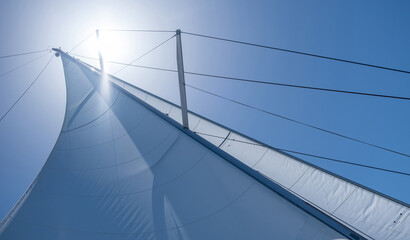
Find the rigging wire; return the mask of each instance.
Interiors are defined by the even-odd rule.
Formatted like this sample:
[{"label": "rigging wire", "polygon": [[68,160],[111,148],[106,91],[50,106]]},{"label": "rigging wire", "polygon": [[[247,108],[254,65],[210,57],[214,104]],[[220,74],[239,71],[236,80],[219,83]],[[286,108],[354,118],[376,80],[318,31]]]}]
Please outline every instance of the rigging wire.
[{"label": "rigging wire", "polygon": [[46,53],[33,59],[31,59],[31,60],[16,67],[5,72],[0,74],[0,78],[4,76],[21,68],[41,58],[49,54],[50,53]]},{"label": "rigging wire", "polygon": [[315,87],[302,85],[298,85],[282,83],[274,82],[268,82],[259,80],[240,78],[224,76],[220,75],[216,75],[201,73],[189,72],[185,72],[185,74],[200,76],[209,77],[228,80],[238,81],[252,83],[270,85],[280,86],[284,87],[301,88],[303,89],[314,90],[332,92],[348,94],[359,95],[375,97],[387,98],[403,100],[410,100],[410,97],[395,96],[391,95],[378,94],[362,92],[352,91],[334,89],[324,88]]},{"label": "rigging wire", "polygon": [[49,51],[49,49],[45,49],[43,50],[33,51],[29,52],[19,53],[10,55],[0,56],[0,58],[6,58],[18,56],[27,55],[37,53],[46,52],[44,51]]},{"label": "rigging wire", "polygon": [[88,35],[82,40],[77,44],[69,51],[67,52],[69,53],[73,51],[79,47],[81,45],[92,36],[96,33],[92,32]]},{"label": "rigging wire", "polygon": [[194,86],[188,84],[184,84],[187,86],[198,91],[208,94],[227,101],[232,102],[245,107],[264,113],[289,121],[317,130],[333,135],[353,141],[373,147],[403,156],[408,157],[410,157],[410,155],[384,147],[364,141],[335,132],[328,130],[309,124],[300,121],[281,115],[250,105],[233,99],[225,97],[209,91],[204,90]]},{"label": "rigging wire", "polygon": [[53,58],[55,56],[51,56],[51,57],[47,63],[37,76],[28,87],[22,94],[12,105],[0,119],[0,123],[4,118],[13,108],[22,98],[34,84],[39,78],[47,67]]},{"label": "rigging wire", "polygon": [[138,29],[98,29],[101,31],[122,32],[136,32],[153,33],[168,33],[175,32],[175,30],[156,30]]},{"label": "rigging wire", "polygon": [[174,35],[162,42],[150,50],[140,56],[134,60],[129,63],[130,64],[125,64],[125,66],[120,69],[113,74],[114,75],[118,74],[120,72],[129,66],[130,66],[137,61],[144,57],[158,48],[169,41],[170,40],[176,36],[176,34],[174,34]]},{"label": "rigging wire", "polygon": [[[156,70],[162,71],[173,72],[177,73],[178,71],[177,70],[169,69],[154,67],[147,66],[141,65],[129,64],[116,61],[104,60],[104,62],[109,63],[121,65],[134,67],[147,69]],[[71,54],[71,55],[83,58],[88,59],[99,61],[99,59],[97,58],[85,56],[77,54]]]},{"label": "rigging wire", "polygon": [[319,58],[329,60],[347,63],[374,68],[391,71],[403,73],[410,74],[410,71],[401,69],[393,68],[377,65],[376,65],[360,62],[344,59],[332,57],[304,52],[287,49],[270,46],[258,44],[247,42],[230,39],[213,36],[200,34],[189,32],[183,32],[182,30],[182,33],[189,35],[205,38],[223,41],[228,42],[245,45],[256,47],[273,50],[291,53],[295,54],[302,55]]},{"label": "rigging wire", "polygon": [[[353,91],[334,89],[315,87],[300,85],[282,83],[274,82],[269,82],[258,80],[241,78],[218,75],[186,71],[184,73],[188,75],[192,75],[199,76],[215,78],[228,80],[245,82],[259,84],[272,85],[277,86],[297,88],[312,90],[341,93],[346,94],[360,95],[374,97],[395,99],[404,100],[410,100],[410,97],[406,97],[390,95],[370,93]],[[104,62],[122,65],[124,65],[141,68],[156,70],[172,72],[177,72],[177,70],[161,68],[139,65],[128,64],[120,62],[114,61],[108,61],[108,60]],[[98,58],[94,58],[80,55],[76,54],[72,54],[72,55],[89,59],[98,60]]]},{"label": "rigging wire", "polygon": [[273,147],[261,144],[255,142],[251,142],[240,140],[237,139],[224,137],[211,134],[194,131],[194,133],[201,135],[213,137],[221,139],[224,139],[256,146],[266,147],[273,150],[277,150],[307,156],[321,159],[340,163],[367,168],[386,172],[410,176],[410,173],[402,172],[373,166],[362,164],[351,162],[333,158],[316,155],[314,154],[306,153],[298,151],[290,150],[281,148]]}]

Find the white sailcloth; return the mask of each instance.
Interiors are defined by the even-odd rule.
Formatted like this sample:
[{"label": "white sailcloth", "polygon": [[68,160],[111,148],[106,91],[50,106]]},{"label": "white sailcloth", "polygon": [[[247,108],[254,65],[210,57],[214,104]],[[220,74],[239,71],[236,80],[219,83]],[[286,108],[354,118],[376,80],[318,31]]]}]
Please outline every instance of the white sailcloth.
[{"label": "white sailcloth", "polygon": [[[203,117],[190,112],[188,116],[191,130],[198,133],[202,137],[247,165],[266,176],[271,180],[310,204],[316,207],[339,222],[353,229],[364,237],[370,239],[397,240],[410,240],[410,211],[409,204],[395,200],[326,171],[287,154],[271,148],[263,144]],[[182,125],[181,114],[179,107],[117,78],[111,78],[112,81],[131,93],[164,113]]]},{"label": "white sailcloth", "polygon": [[[102,79],[99,73],[67,55],[62,54],[67,90],[67,102],[64,124],[55,146],[40,173],[28,190],[0,225],[0,239],[182,239],[348,239],[340,232],[272,190],[242,170],[171,122],[148,107],[125,89],[114,86],[123,82],[106,77]],[[195,115],[190,115],[191,121],[197,121],[196,129],[223,135],[229,131]],[[256,147],[247,155],[257,168],[266,165],[267,171],[275,172],[276,161],[269,162],[274,153],[262,154],[264,159],[251,160],[253,154],[260,154]],[[169,104],[153,96],[146,96],[142,98],[152,104]],[[170,104],[169,115],[177,118],[179,109]],[[229,152],[235,145],[231,143],[232,148],[220,146]],[[141,91],[134,94],[141,97],[146,93]],[[218,146],[219,140],[209,139]],[[277,165],[284,169],[288,164]],[[291,161],[284,157],[280,161]],[[135,88],[127,90],[140,91]],[[119,81],[112,84],[108,81]]]}]

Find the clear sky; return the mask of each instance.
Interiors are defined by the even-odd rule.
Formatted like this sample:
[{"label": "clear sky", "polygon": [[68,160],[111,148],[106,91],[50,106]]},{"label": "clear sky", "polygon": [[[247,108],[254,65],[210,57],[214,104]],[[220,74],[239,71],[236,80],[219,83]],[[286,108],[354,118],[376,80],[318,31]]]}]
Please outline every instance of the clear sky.
[{"label": "clear sky", "polygon": [[[60,47],[67,52],[97,28],[182,30],[291,49],[403,69],[410,70],[410,34],[408,30],[410,19],[410,3],[406,1],[226,1],[217,0],[197,1],[128,1],[76,0],[66,1],[44,0],[35,1],[3,0],[0,4],[0,56],[50,47]],[[255,85],[201,77],[186,76],[187,83],[264,109],[339,133],[409,154],[410,150],[410,102],[262,85]],[[232,44],[182,35],[185,70],[221,75],[312,86],[410,97],[410,75]],[[55,58],[31,89],[0,123],[0,218],[6,215],[35,178],[48,156],[60,131],[65,107],[65,90],[61,59]],[[406,172],[410,172],[410,159],[314,130],[215,98],[188,88],[188,106],[191,110],[272,146]],[[330,162],[323,160],[298,156],[326,169],[405,202],[410,203],[410,177]],[[129,62],[173,34],[108,33],[102,36],[115,44],[105,51],[105,59]],[[0,77],[0,116],[2,116],[42,69],[50,57],[50,54],[14,72]],[[173,73],[154,72],[129,67],[117,75],[171,101],[179,103],[177,76]],[[146,65],[175,69],[175,38],[139,62]],[[41,55],[35,55],[0,59],[0,74]],[[90,38],[72,53],[96,57],[94,38]],[[108,72],[114,73],[119,66],[107,65]],[[97,66],[97,62],[89,61]]]}]

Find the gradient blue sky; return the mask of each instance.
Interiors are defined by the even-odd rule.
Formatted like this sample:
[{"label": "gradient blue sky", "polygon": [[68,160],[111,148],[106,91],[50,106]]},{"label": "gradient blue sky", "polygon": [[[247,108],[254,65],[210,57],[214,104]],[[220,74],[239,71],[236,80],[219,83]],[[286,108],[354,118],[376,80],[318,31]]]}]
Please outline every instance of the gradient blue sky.
[{"label": "gradient blue sky", "polygon": [[[204,1],[123,1],[79,0],[63,1],[47,0],[35,1],[5,0],[0,2],[0,56],[50,47],[60,47],[67,52],[97,28],[183,30],[343,58],[410,70],[410,34],[408,30],[410,6],[408,1],[227,1],[216,0]],[[410,119],[409,102],[403,101],[248,84],[200,77],[185,76],[187,83],[283,115],[356,138],[410,154]],[[405,96],[409,97],[410,81],[409,75],[254,48],[182,35],[185,70],[295,84]],[[55,58],[35,85],[0,123],[0,218],[4,217],[32,182],[47,158],[55,142],[62,124],[65,102],[65,88],[61,60]],[[261,141],[273,146],[401,171],[410,172],[410,159],[310,129],[217,99],[187,88],[189,109]],[[322,167],[410,204],[409,177],[298,156]],[[116,45],[105,57],[111,60],[128,62],[167,38],[170,34],[107,33],[104,37],[115,39]],[[171,101],[179,103],[177,79],[175,74],[128,68],[117,75]],[[45,65],[50,56],[44,56],[32,64],[0,78],[0,115],[4,114]],[[139,62],[146,65],[175,69],[175,40],[172,40]],[[0,59],[0,74],[37,56],[37,55]],[[90,39],[72,53],[96,57],[94,38]],[[107,65],[108,72],[113,72],[120,67]],[[88,62],[98,66],[97,61]]]}]

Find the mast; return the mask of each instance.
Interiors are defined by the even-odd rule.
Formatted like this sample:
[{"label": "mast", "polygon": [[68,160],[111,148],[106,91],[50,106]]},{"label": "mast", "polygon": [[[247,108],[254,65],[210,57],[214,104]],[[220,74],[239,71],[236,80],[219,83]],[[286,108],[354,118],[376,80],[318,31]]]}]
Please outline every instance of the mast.
[{"label": "mast", "polygon": [[177,30],[176,31],[176,36],[177,62],[178,74],[179,84],[180,98],[181,104],[181,108],[183,127],[189,129],[188,120],[187,102],[186,95],[184,68],[182,51],[181,34],[181,30],[179,29]]},{"label": "mast", "polygon": [[100,37],[99,34],[99,29],[96,29],[96,35],[98,50],[99,59],[101,72],[104,73],[105,71],[103,59],[101,48],[101,45],[99,37]]}]

